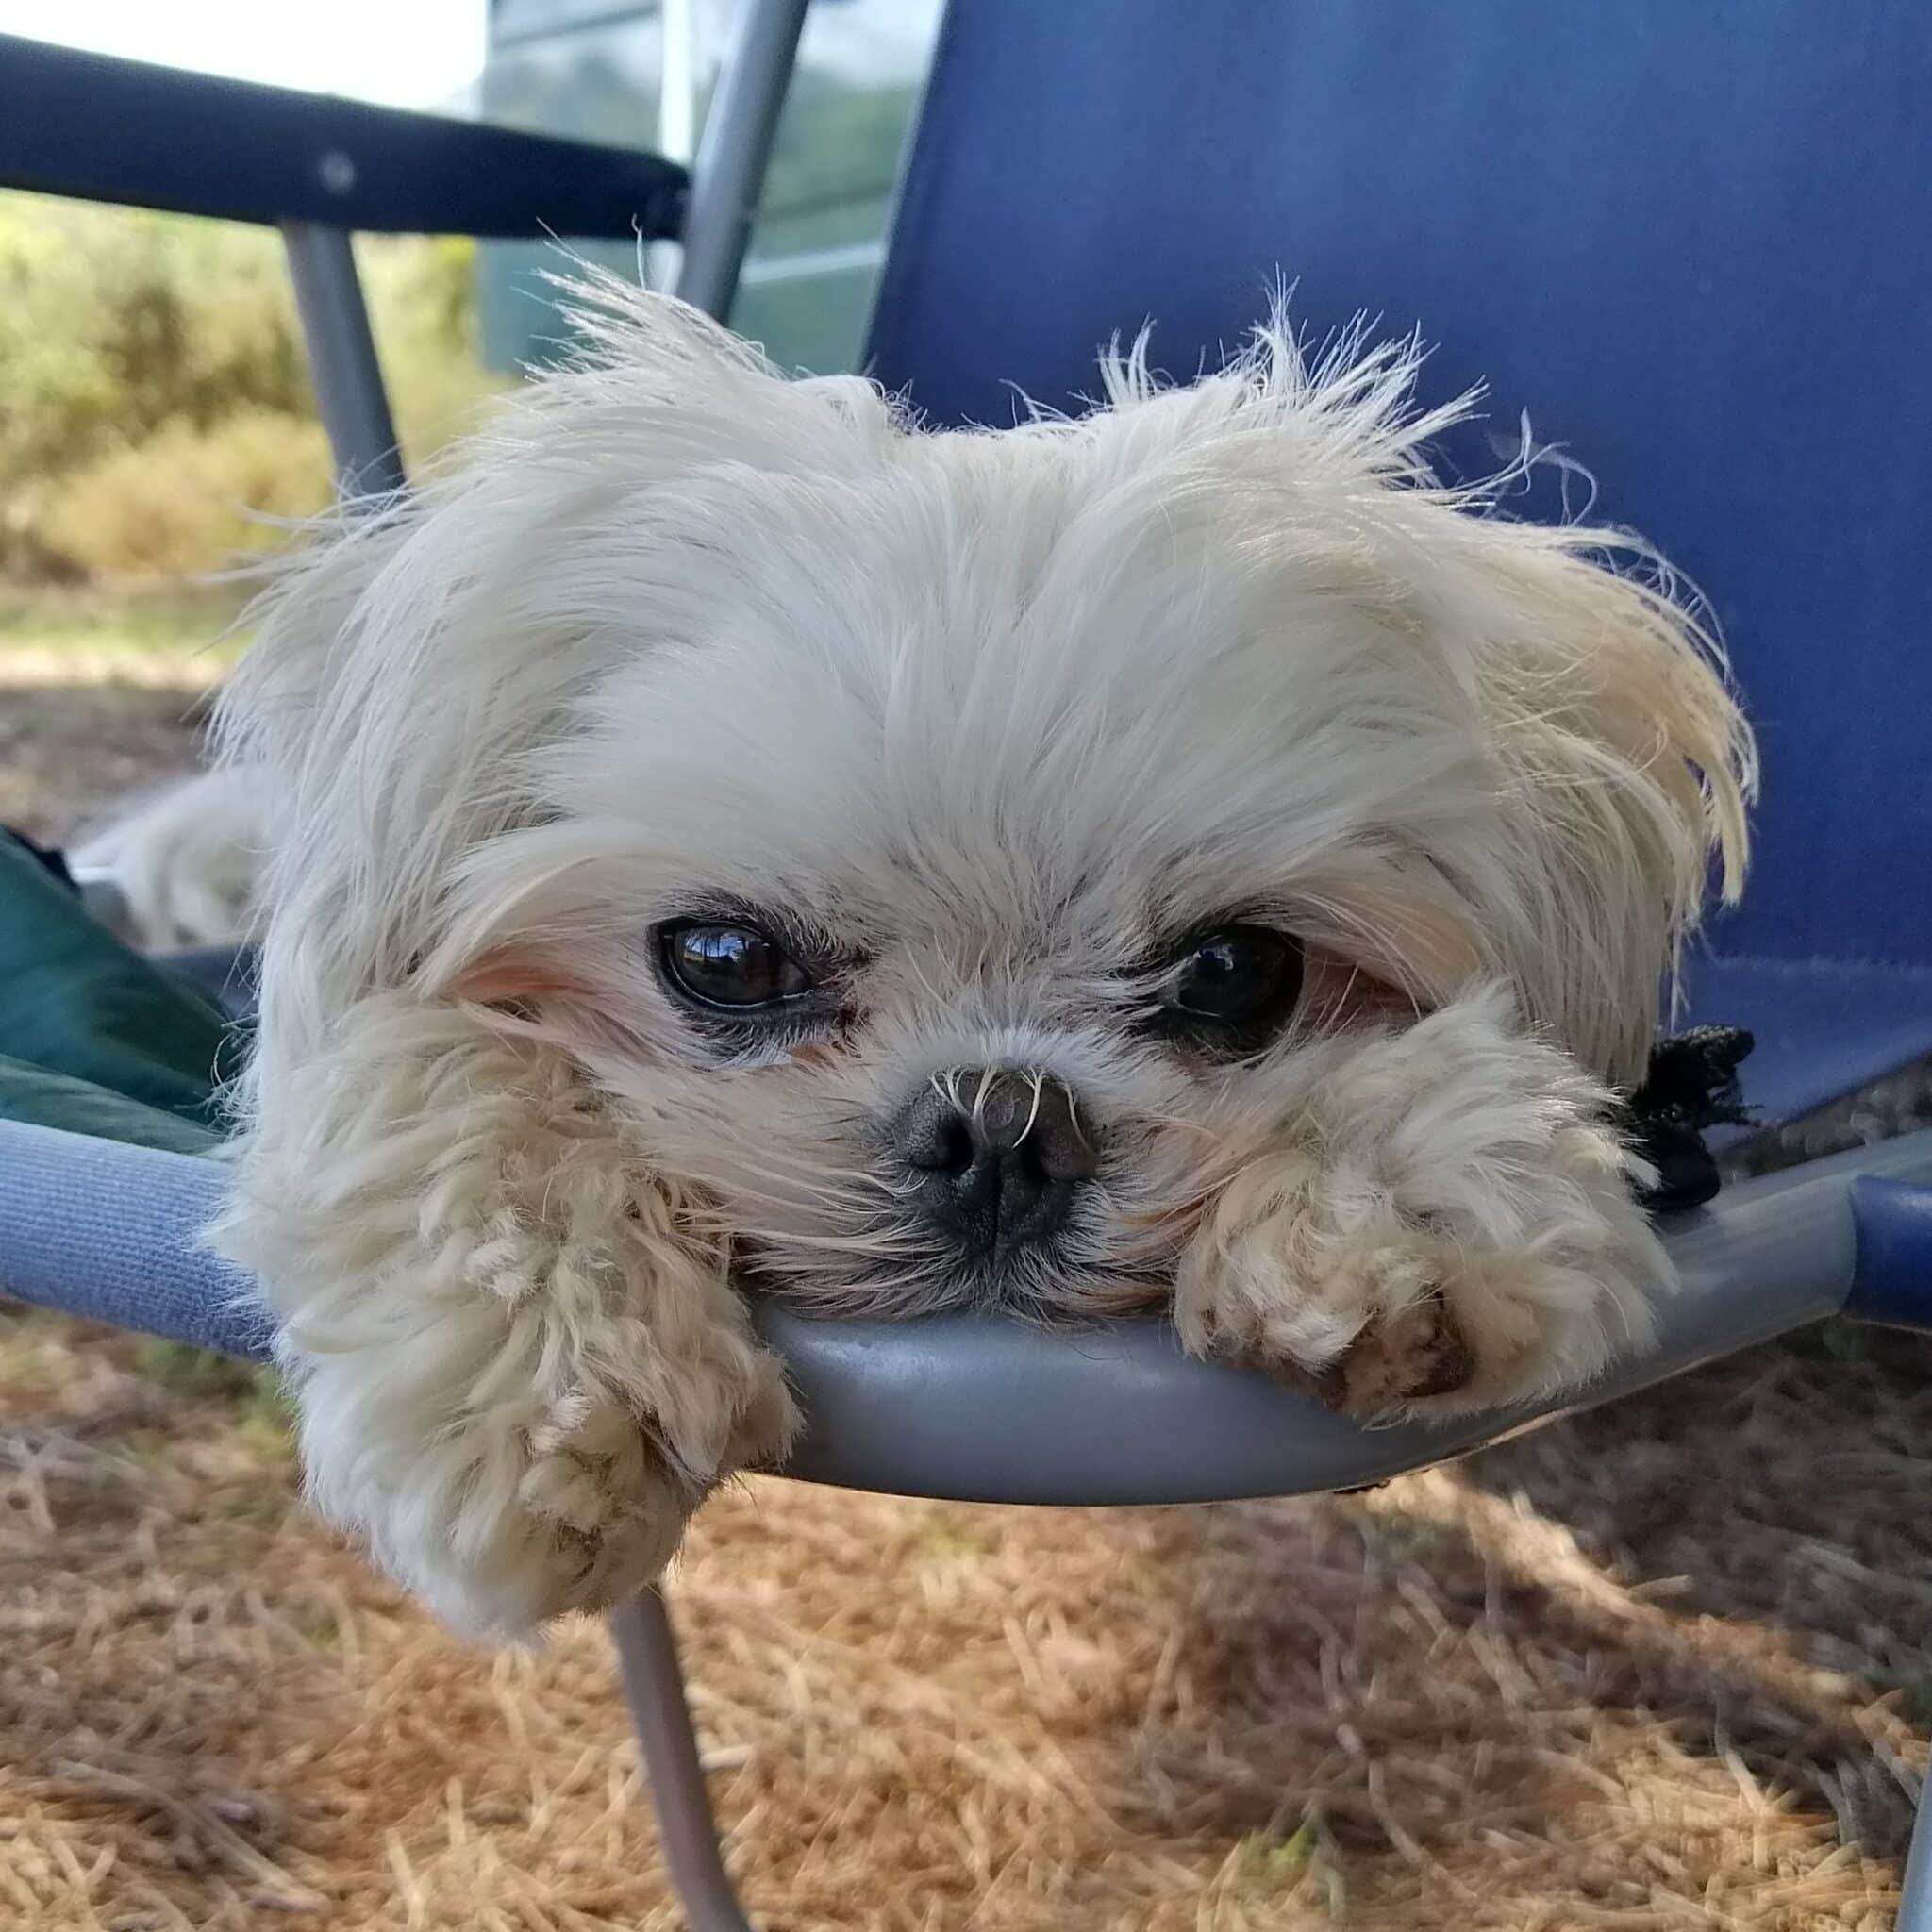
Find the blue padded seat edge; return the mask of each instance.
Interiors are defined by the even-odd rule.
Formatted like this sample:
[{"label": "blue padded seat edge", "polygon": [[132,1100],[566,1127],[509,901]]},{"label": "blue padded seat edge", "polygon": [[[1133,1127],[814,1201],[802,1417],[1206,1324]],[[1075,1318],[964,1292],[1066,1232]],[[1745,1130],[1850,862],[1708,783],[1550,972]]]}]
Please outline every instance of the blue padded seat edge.
[{"label": "blue padded seat edge", "polygon": [[1846,1303],[1846,1312],[1867,1322],[1932,1331],[1932,1187],[1869,1175],[1855,1183],[1851,1199],[1857,1251],[1853,1290]]}]

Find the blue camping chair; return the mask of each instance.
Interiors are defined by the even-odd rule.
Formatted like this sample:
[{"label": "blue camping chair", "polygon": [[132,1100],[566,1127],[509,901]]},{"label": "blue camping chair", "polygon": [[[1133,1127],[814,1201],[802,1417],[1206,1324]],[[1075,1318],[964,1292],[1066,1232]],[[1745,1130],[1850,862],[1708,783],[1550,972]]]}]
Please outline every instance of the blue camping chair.
[{"label": "blue camping chair", "polygon": [[[1932,803],[1916,779],[1932,714],[1932,585],[1924,525],[1932,419],[1932,263],[1915,242],[1932,229],[1932,45],[1907,0],[1826,12],[1798,0],[1624,0],[1586,9],[1505,0],[1446,9],[1166,0],[959,0],[948,15],[911,155],[872,334],[872,369],[939,422],[1008,420],[1015,383],[1044,403],[1077,407],[1097,341],[1157,318],[1157,360],[1186,375],[1262,312],[1276,270],[1296,279],[1298,318],[1317,333],[1365,308],[1441,343],[1428,375],[1444,395],[1487,375],[1506,452],[1528,406],[1540,433],[1588,453],[1609,517],[1645,529],[1711,594],[1764,742],[1768,792],[1755,890],[1692,967],[1691,1012],[1757,1033],[1745,1091],[1768,1122],[1789,1120],[1932,1049]],[[804,0],[758,0],[695,168],[227,85],[0,41],[0,182],[281,224],[288,237],[322,402],[345,474],[380,486],[398,477],[345,231],[354,225],[574,235],[684,235],[687,293],[716,309],[727,303]],[[1532,1419],[1523,1410],[1447,1426],[1363,1431],[1248,1374],[1185,1360],[1157,1323],[1053,1337],[988,1318],[812,1324],[766,1307],[758,1325],[788,1360],[810,1425],[785,1474],[867,1489],[967,1499],[1094,1504],[1287,1495],[1363,1484],[1461,1452]],[[1837,1311],[1932,1327],[1932,1132],[1736,1186],[1666,1230],[1686,1287],[1656,1348],[1589,1391],[1597,1402]],[[194,1246],[218,1188],[208,1162],[43,1130],[0,1125],[0,1277],[14,1293],[89,1316],[244,1354],[267,1340],[246,1291]],[[720,1859],[661,1600],[648,1592],[611,1619],[674,1878],[703,1932],[745,1932]],[[1932,1932],[1932,1849],[1924,1813],[1900,1925]],[[1474,425],[1448,453],[1470,475],[1500,460]]]}]

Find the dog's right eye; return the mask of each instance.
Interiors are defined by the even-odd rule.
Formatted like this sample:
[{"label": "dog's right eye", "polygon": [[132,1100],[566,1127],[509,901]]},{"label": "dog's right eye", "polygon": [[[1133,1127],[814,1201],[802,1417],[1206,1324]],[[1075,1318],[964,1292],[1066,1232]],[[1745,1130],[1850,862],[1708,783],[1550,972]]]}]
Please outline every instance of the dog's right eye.
[{"label": "dog's right eye", "polygon": [[664,973],[675,991],[701,1007],[740,1012],[779,1007],[812,991],[813,977],[766,932],[747,924],[691,922],[665,927],[659,936]]}]

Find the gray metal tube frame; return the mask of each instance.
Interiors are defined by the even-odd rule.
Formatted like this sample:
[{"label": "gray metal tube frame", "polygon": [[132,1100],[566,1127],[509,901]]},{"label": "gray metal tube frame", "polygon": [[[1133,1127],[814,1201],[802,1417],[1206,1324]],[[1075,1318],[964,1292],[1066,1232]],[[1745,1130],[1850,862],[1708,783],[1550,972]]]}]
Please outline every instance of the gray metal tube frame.
[{"label": "gray metal tube frame", "polygon": [[391,494],[403,488],[405,479],[398,442],[348,231],[307,222],[287,222],[281,227],[318,406],[335,457],[339,491],[347,499]]},{"label": "gray metal tube frame", "polygon": [[996,1315],[933,1316],[912,1324],[808,1319],[770,1300],[753,1303],[758,1329],[788,1364],[810,1424],[784,1474],[845,1487],[959,1500],[1090,1506],[1194,1502],[1311,1493],[1368,1484],[1457,1455],[1543,1417],[1617,1397],[1842,1309],[1859,1265],[1853,1183],[1861,1175],[1932,1183],[1932,1129],[1727,1188],[1707,1207],[1660,1224],[1682,1288],[1661,1309],[1653,1341],[1624,1355],[1595,1384],[1512,1411],[1369,1429],[1304,1400],[1263,1377],[1185,1357],[1169,1324],[1139,1320],[1049,1331]]},{"label": "gray metal tube frame", "polygon": [[752,1932],[726,1875],[700,1760],[671,1624],[658,1589],[644,1590],[610,1613],[608,1621],[618,1657],[626,1700],[654,1795],[659,1836],[671,1879],[687,1911],[691,1932]]},{"label": "gray metal tube frame", "polygon": [[1896,1932],[1932,1932],[1932,1777],[1922,1783],[1913,1837],[1905,1875]]},{"label": "gray metal tube frame", "polygon": [[[1660,1310],[1657,1335],[1582,1391],[1433,1427],[1363,1427],[1255,1373],[1183,1355],[1170,1324],[1149,1316],[1051,1330],[996,1315],[933,1316],[907,1323],[803,1319],[756,1296],[752,1320],[783,1358],[808,1426],[777,1474],[874,1491],[1010,1503],[1084,1505],[1201,1502],[1354,1488],[1463,1452],[1547,1415],[1618,1396],[1842,1309],[1858,1278],[1861,1254],[1854,1205],[1861,1176],[1932,1184],[1932,1129],[1731,1187],[1708,1208],[1666,1223],[1662,1232],[1684,1286]],[[230,1175],[223,1162],[0,1119],[0,1276],[17,1298],[193,1345],[266,1357],[272,1323],[249,1280],[202,1246],[200,1234],[219,1212]]]},{"label": "gray metal tube frame", "polygon": [[728,319],[794,61],[808,0],[753,0],[738,42],[722,70],[693,164],[690,203],[681,239],[684,252],[675,291],[680,298],[722,321]]}]

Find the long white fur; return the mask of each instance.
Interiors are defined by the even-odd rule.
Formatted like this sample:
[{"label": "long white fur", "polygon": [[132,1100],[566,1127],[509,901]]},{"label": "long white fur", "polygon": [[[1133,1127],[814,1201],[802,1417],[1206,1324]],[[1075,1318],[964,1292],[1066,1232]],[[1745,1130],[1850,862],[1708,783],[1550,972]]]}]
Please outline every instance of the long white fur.
[{"label": "long white fur", "polygon": [[106,873],[118,889],[126,939],[153,952],[223,944],[246,928],[252,914],[263,800],[259,774],[250,767],[205,772],[126,807],[75,848],[69,859],[77,874]]},{"label": "long white fur", "polygon": [[[410,500],[341,525],[286,573],[221,710],[229,770],[261,774],[264,1011],[222,1247],[260,1274],[301,1390],[304,1451],[316,1501],[459,1624],[512,1633],[653,1574],[709,1484],[784,1443],[795,1418],[734,1286],[742,1265],[815,1307],[914,1311],[962,1292],[879,1151],[882,1124],[924,1082],[1002,1063],[1068,1083],[1103,1150],[1064,1255],[1015,1272],[1008,1299],[1057,1316],[1168,1293],[1191,1345],[1288,1370],[1369,1364],[1355,1387],[1396,1407],[1504,1401],[1582,1378],[1645,1332],[1668,1266],[1629,1194],[1609,1090],[1640,1073],[1678,944],[1696,923],[1713,849],[1736,890],[1753,754],[1710,643],[1643,554],[1606,532],[1517,525],[1430,475],[1424,447],[1450,418],[1412,412],[1413,344],[1347,349],[1311,367],[1278,323],[1228,370],[1167,390],[1138,348],[1105,364],[1106,408],[996,433],[929,434],[863,381],[788,381],[692,312],[601,283],[580,296],[591,346],[579,367],[535,386]],[[1338,1026],[1313,1008],[1271,1051],[1235,1067],[1190,1058],[1135,1025],[1136,976],[1162,937],[1237,912],[1292,928],[1333,971],[1397,990],[1425,1018]],[[853,1025],[840,1041],[724,1065],[658,984],[645,936],[664,917],[739,903],[785,910],[851,951]],[[1423,1396],[1397,1343],[1441,1309],[1471,1357],[1463,1386]]]}]

